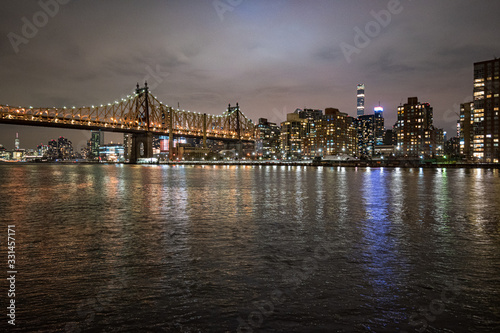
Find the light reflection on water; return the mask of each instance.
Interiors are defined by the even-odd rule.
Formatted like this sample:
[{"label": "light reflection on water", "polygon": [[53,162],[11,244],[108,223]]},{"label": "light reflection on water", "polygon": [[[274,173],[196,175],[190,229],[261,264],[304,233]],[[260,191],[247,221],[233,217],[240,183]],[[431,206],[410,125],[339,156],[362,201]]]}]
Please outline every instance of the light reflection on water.
[{"label": "light reflection on water", "polygon": [[[256,310],[255,302],[266,300],[273,290],[290,290],[290,280],[284,277],[302,269],[301,263],[311,258],[317,246],[327,244],[332,250],[331,255],[319,262],[259,325],[263,331],[413,331],[425,327],[431,331],[492,331],[500,325],[500,209],[500,180],[498,170],[369,168],[264,166],[206,166],[0,165],[0,208],[2,225],[16,224],[19,279],[17,331],[75,331],[79,329],[93,331],[233,331]],[[459,295],[430,320],[419,312],[440,299],[442,291],[451,283],[459,287]]]}]

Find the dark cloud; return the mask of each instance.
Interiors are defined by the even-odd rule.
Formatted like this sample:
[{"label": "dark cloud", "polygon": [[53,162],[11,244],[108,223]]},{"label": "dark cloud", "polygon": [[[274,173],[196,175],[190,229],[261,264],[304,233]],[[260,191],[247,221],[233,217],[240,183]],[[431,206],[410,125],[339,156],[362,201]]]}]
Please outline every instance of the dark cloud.
[{"label": "dark cloud", "polygon": [[[229,9],[219,14],[210,0],[193,0],[103,1],[73,1],[60,6],[56,14],[15,52],[7,36],[11,32],[22,35],[23,17],[30,21],[42,9],[38,1],[12,1],[4,4],[0,17],[0,73],[3,83],[0,92],[0,104],[47,106],[76,106],[108,103],[130,94],[137,83],[147,79],[155,95],[165,103],[194,111],[219,114],[231,103],[239,102],[246,114],[255,120],[266,116],[276,121],[298,107],[336,107],[354,116],[356,108],[355,88],[357,83],[366,83],[367,111],[380,102],[386,109],[386,127],[391,126],[396,119],[396,107],[409,96],[415,96],[434,105],[435,123],[450,132],[454,131],[456,121],[449,112],[472,94],[472,63],[498,57],[500,23],[497,18],[500,3],[495,1],[400,1],[401,12],[390,16],[390,21],[347,61],[340,44],[354,45],[357,27],[362,31],[376,19],[374,14],[388,9],[389,0],[344,1],[316,0],[311,1],[245,0],[235,6],[224,0]],[[15,130],[24,132],[23,146],[29,148],[50,136],[59,136],[59,130],[0,126],[0,143],[12,149]],[[82,143],[88,133],[63,131]],[[56,0],[41,0],[46,4]]]}]

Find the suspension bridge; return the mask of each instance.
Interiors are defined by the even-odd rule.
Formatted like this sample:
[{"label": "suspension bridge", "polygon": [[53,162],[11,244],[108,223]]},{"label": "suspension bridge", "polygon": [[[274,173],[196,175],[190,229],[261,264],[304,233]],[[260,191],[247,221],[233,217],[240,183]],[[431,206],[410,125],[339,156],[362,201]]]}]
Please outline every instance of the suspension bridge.
[{"label": "suspension bridge", "polygon": [[164,135],[169,137],[169,149],[170,159],[173,159],[173,144],[175,138],[181,137],[202,139],[203,147],[207,147],[207,140],[216,140],[231,143],[253,142],[255,138],[255,124],[241,112],[238,103],[234,107],[229,106],[221,116],[175,109],[159,101],[149,90],[146,82],[144,87],[137,86],[134,94],[115,102],[104,105],[85,107],[60,108],[26,107],[15,107],[7,105],[0,105],[0,123],[9,124],[106,131],[128,133],[132,134],[132,145],[130,155],[130,161],[135,164],[139,158],[153,158],[153,135]]}]

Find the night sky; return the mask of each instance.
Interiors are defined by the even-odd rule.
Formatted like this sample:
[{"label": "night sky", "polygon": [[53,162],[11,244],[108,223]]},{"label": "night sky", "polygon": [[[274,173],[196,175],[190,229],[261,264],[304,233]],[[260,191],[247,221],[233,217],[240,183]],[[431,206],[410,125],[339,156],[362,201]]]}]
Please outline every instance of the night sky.
[{"label": "night sky", "polygon": [[[137,83],[147,79],[154,95],[167,104],[198,112],[221,114],[229,104],[239,103],[243,112],[256,122],[261,116],[278,123],[297,108],[318,108],[335,107],[355,117],[356,112],[356,83],[366,84],[366,113],[371,113],[379,102],[385,109],[386,127],[392,127],[396,119],[396,107],[412,95],[434,106],[434,124],[454,136],[459,104],[472,99],[473,63],[500,57],[500,1],[437,1],[433,0],[405,1],[310,1],[259,0],[149,1],[63,1],[56,7],[56,0],[3,2],[0,14],[0,104],[53,107],[97,105],[115,101],[131,93]],[[12,150],[16,131],[20,133],[21,148],[33,148],[38,144],[63,135],[80,148],[90,136],[89,132],[21,126],[0,125],[0,144]],[[122,134],[106,134],[106,141],[122,141]],[[35,31],[22,26],[38,24]]]}]

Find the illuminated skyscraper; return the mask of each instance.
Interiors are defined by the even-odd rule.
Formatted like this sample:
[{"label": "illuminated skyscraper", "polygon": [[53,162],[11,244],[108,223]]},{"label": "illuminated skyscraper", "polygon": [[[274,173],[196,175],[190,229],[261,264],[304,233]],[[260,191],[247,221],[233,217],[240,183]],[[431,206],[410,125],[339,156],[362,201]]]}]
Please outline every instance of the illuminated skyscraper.
[{"label": "illuminated skyscraper", "polygon": [[374,127],[375,145],[382,145],[384,140],[385,128],[383,113],[384,109],[380,105],[374,108]]},{"label": "illuminated skyscraper", "polygon": [[380,106],[374,108],[374,115],[364,115],[358,116],[355,122],[355,126],[357,130],[358,144],[358,152],[360,156],[367,157],[374,155],[376,145],[382,145],[384,140],[384,127],[383,108]]},{"label": "illuminated skyscraper", "polygon": [[372,156],[374,152],[375,138],[375,115],[362,115],[358,116],[355,122],[355,126],[357,130],[358,142],[358,152],[360,156],[365,157]]},{"label": "illuminated skyscraper", "polygon": [[357,87],[357,116],[363,116],[364,114],[365,94],[365,85],[363,84],[358,84]]}]

